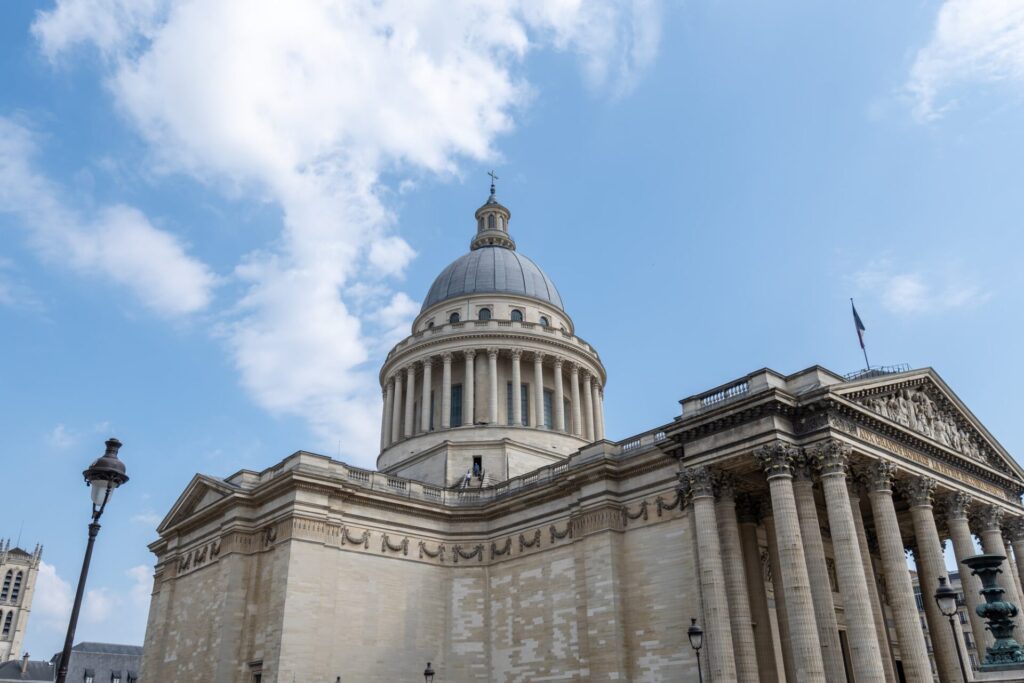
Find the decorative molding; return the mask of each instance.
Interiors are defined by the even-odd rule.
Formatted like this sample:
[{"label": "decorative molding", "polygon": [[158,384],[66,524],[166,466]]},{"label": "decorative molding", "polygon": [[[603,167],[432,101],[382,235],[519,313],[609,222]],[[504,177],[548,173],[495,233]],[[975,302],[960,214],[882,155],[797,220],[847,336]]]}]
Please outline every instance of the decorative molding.
[{"label": "decorative molding", "polygon": [[922,476],[915,476],[900,481],[899,486],[901,494],[907,499],[911,507],[924,506],[932,506],[934,493],[937,482],[933,478]]},{"label": "decorative molding", "polygon": [[713,483],[716,495],[719,500],[734,500],[736,496],[736,477],[726,472],[716,472],[713,478]]},{"label": "decorative molding", "polygon": [[865,469],[864,474],[866,484],[871,491],[882,491],[891,493],[896,469],[892,463],[885,461],[876,461]]},{"label": "decorative molding", "polygon": [[419,541],[418,545],[419,547],[419,556],[421,559],[425,557],[433,559],[439,559],[442,564],[445,560],[444,558],[446,547],[444,543],[440,543],[437,550],[433,552],[427,549],[425,541]]},{"label": "decorative molding", "polygon": [[266,526],[262,530],[263,547],[268,547],[272,545],[277,538],[278,534],[276,525],[271,524]]},{"label": "decorative molding", "polygon": [[467,553],[462,550],[462,545],[458,544],[453,546],[453,562],[457,564],[460,557],[463,559],[470,560],[477,557],[479,562],[482,562],[484,558],[484,544],[479,544],[475,545],[472,551]]},{"label": "decorative molding", "polygon": [[511,537],[507,537],[503,546],[499,549],[496,542],[492,542],[490,545],[490,557],[492,561],[497,557],[506,555],[510,553],[512,548],[512,541]]},{"label": "decorative molding", "polygon": [[975,515],[976,522],[982,531],[999,530],[1004,512],[1002,508],[992,505],[980,506]]},{"label": "decorative molding", "polygon": [[765,445],[755,451],[755,456],[768,479],[780,477],[792,477],[794,461],[798,450],[784,441],[776,441],[771,444]]},{"label": "decorative molding", "polygon": [[679,479],[689,499],[701,497],[714,497],[715,493],[715,478],[711,469],[705,466],[688,467],[679,473]]},{"label": "decorative molding", "polygon": [[539,547],[541,542],[541,529],[537,528],[534,533],[531,540],[527,540],[526,536],[522,532],[519,536],[519,550],[521,554],[526,548]]},{"label": "decorative molding", "polygon": [[[1006,523],[1006,529],[1009,540],[1013,543],[1024,541],[1024,517],[1017,516],[1009,519]],[[1019,562],[1024,561],[1024,556],[1017,561]]]},{"label": "decorative molding", "polygon": [[382,536],[381,545],[381,552],[383,553],[389,550],[393,552],[397,552],[401,551],[403,555],[408,556],[408,550],[409,540],[407,536],[399,544],[393,544],[390,542],[388,534],[384,533]]},{"label": "decorative molding", "polygon": [[938,501],[947,519],[967,519],[973,502],[972,496],[962,491],[955,491],[944,494],[940,497]]},{"label": "decorative molding", "polygon": [[623,517],[623,526],[626,526],[630,520],[643,519],[644,521],[648,521],[648,502],[645,500],[640,503],[638,510],[634,513],[630,513],[627,507],[623,507],[622,511]]},{"label": "decorative molding", "polygon": [[573,538],[572,527],[571,521],[566,523],[566,527],[563,532],[559,532],[553,523],[550,527],[551,544],[554,544],[557,540],[561,540],[567,538]]},{"label": "decorative molding", "polygon": [[849,457],[852,450],[849,445],[837,439],[829,439],[815,447],[810,454],[822,476],[839,475],[846,476],[849,466]]},{"label": "decorative molding", "polygon": [[684,498],[683,491],[676,489],[675,496],[671,503],[666,503],[662,496],[656,496],[655,503],[658,517],[662,517],[664,512],[678,508],[682,510]]},{"label": "decorative molding", "polygon": [[354,545],[362,545],[365,549],[369,549],[370,531],[366,530],[359,536],[351,536],[349,533],[349,528],[346,526],[342,526],[340,535],[341,545],[343,546],[347,543]]},{"label": "decorative molding", "polygon": [[608,506],[588,511],[570,519],[573,530],[573,538],[579,538],[589,533],[611,530],[621,531],[624,527],[621,508]]}]

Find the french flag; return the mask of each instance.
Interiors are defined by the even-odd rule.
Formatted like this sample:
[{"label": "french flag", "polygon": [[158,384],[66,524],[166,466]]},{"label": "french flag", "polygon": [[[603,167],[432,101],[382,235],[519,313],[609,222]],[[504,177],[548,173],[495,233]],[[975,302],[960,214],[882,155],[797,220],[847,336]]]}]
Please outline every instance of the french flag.
[{"label": "french flag", "polygon": [[864,333],[866,329],[856,309],[852,299],[851,300],[851,304],[854,321],[860,345],[863,351],[866,349],[864,339]]}]

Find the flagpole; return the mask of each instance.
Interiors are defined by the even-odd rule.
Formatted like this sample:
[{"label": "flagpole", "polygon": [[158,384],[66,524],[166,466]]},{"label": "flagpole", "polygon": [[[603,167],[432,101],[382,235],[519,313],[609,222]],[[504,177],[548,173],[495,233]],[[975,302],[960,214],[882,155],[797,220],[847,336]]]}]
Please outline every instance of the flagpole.
[{"label": "flagpole", "polygon": [[864,343],[863,336],[864,326],[857,313],[852,296],[850,299],[852,312],[854,317],[855,327],[857,330],[859,342],[865,359],[866,371],[870,371],[870,365],[866,351],[866,346]]},{"label": "flagpole", "polygon": [[866,366],[866,370],[870,371],[870,364],[868,360],[868,357],[866,353],[866,348],[862,348],[862,353],[863,351]]}]

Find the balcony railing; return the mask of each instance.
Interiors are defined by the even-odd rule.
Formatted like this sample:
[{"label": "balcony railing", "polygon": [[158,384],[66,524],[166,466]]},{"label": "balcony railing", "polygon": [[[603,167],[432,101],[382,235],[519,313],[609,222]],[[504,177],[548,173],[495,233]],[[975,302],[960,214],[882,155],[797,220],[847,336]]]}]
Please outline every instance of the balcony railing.
[{"label": "balcony railing", "polygon": [[905,372],[911,369],[910,364],[900,364],[881,366],[875,366],[849,373],[843,376],[846,381],[850,381]]}]

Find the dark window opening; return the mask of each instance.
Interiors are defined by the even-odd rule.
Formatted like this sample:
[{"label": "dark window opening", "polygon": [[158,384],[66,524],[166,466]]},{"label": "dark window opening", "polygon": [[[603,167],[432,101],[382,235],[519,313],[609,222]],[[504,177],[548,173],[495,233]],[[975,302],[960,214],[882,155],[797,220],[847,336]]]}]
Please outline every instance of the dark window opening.
[{"label": "dark window opening", "polygon": [[550,429],[553,427],[553,392],[548,390],[544,390],[543,395],[543,422],[544,426]]},{"label": "dark window opening", "polygon": [[478,315],[478,320],[491,320],[491,312],[489,308],[480,308]]},{"label": "dark window opening", "polygon": [[462,385],[452,385],[451,390],[450,419],[450,427],[458,427],[462,425]]},{"label": "dark window opening", "polygon": [[510,319],[513,321],[519,321],[519,322],[523,321],[523,312],[517,309],[513,309],[511,313]]},{"label": "dark window opening", "polygon": [[475,477],[482,479],[483,474],[482,463],[482,456],[476,455],[478,456],[473,456],[472,463],[472,472]]},{"label": "dark window opening", "polygon": [[549,326],[550,323],[548,318],[545,316],[541,316],[539,320],[540,325],[545,326]]},{"label": "dark window opening", "polygon": [[460,322],[460,316],[458,312],[453,312],[449,317],[449,323],[456,323]]},{"label": "dark window opening", "polygon": [[[525,384],[520,384],[521,425],[525,426],[529,424],[529,397],[528,386]],[[507,382],[506,401],[507,424],[512,426],[514,418],[513,393],[512,382]]]}]

